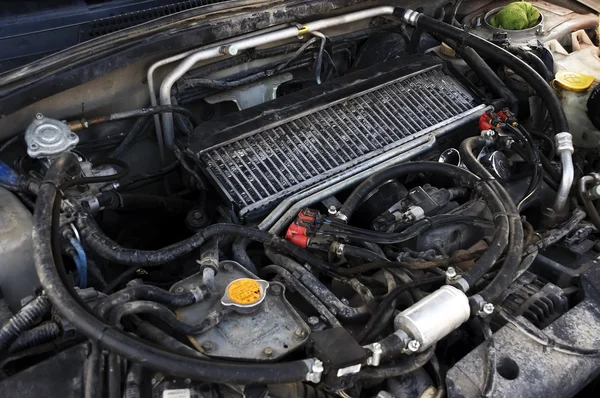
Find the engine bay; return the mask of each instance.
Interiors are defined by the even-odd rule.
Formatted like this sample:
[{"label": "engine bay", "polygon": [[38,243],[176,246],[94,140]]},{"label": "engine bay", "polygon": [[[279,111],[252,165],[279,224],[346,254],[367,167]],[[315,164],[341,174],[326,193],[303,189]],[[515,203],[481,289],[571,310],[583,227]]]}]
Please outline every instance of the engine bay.
[{"label": "engine bay", "polygon": [[[598,14],[576,1],[530,1],[536,12],[526,29],[512,30],[493,26],[510,1],[397,1],[394,5],[338,0],[329,2],[234,5],[226,2],[183,11],[84,43],[0,75],[0,343],[0,396],[208,398],[217,397],[482,397],[597,396],[600,367],[600,213],[600,131]],[[169,42],[149,48],[156,35]]]}]

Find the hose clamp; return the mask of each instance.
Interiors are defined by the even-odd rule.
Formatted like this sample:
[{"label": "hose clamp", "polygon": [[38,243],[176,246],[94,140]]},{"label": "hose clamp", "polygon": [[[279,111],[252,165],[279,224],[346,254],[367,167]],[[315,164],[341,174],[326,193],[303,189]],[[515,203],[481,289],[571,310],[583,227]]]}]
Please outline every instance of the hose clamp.
[{"label": "hose clamp", "polygon": [[419,16],[420,18],[420,13],[416,11],[407,8],[402,18],[404,22],[411,25],[416,26]]},{"label": "hose clamp", "polygon": [[310,360],[309,371],[306,375],[305,381],[311,382],[316,384],[320,383],[324,370],[323,362],[315,358],[315,359]]}]

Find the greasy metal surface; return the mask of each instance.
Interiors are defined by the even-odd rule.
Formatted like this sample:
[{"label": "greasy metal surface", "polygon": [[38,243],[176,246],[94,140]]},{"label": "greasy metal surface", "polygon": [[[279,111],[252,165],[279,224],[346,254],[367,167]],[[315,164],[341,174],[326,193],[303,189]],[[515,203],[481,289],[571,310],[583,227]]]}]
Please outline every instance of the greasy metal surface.
[{"label": "greasy metal surface", "polygon": [[253,132],[236,139],[202,151],[200,157],[203,166],[228,197],[239,209],[240,216],[256,209],[266,207],[288,195],[299,191],[340,173],[353,174],[352,168],[376,156],[449,124],[459,123],[478,103],[471,94],[452,77],[444,74],[439,66],[396,80],[270,128]]},{"label": "greasy metal surface", "polygon": [[[234,312],[226,314],[217,326],[197,336],[190,336],[190,341],[208,356],[251,360],[268,361],[277,359],[303,345],[308,337],[310,329],[285,298],[285,286],[276,282],[269,282],[266,298],[257,312],[245,315]],[[209,312],[220,300],[228,284],[234,280],[241,278],[248,278],[259,279],[237,263],[232,261],[224,261],[219,264],[219,268],[214,281],[214,290],[211,298],[196,304],[177,310],[178,317],[188,323],[196,324],[204,320]],[[201,283],[201,272],[175,284],[171,290],[181,287],[187,290]]]},{"label": "greasy metal surface", "polygon": [[[564,354],[545,347],[526,336],[511,325],[507,325],[494,333],[494,338],[498,368],[493,397],[517,397],[526,398],[549,397],[567,397],[572,396],[600,373],[600,357],[587,357]],[[600,313],[598,306],[600,299],[600,259],[596,259],[593,266],[581,276],[581,283],[585,297],[583,301],[547,327],[543,329],[544,333],[558,341],[581,348],[596,349],[600,346],[598,337],[600,333]],[[458,362],[447,374],[448,397],[480,397],[484,376],[486,348],[481,345]]]}]

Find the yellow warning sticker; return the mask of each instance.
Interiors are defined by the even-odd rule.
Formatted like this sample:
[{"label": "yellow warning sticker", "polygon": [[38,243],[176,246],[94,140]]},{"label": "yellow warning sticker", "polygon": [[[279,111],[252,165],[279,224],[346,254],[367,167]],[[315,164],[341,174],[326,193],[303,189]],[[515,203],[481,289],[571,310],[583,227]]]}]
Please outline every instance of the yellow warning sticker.
[{"label": "yellow warning sticker", "polygon": [[245,278],[236,280],[230,283],[227,290],[227,295],[233,303],[243,305],[249,305],[257,303],[261,299],[263,292],[261,285],[256,280]]}]

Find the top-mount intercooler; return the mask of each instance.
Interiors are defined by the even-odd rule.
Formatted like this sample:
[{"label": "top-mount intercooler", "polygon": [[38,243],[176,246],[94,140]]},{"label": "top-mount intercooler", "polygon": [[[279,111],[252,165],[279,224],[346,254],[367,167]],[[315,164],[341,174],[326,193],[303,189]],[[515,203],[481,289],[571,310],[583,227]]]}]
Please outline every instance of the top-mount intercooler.
[{"label": "top-mount intercooler", "polygon": [[432,135],[437,137],[479,117],[485,107],[477,95],[460,83],[458,78],[447,72],[440,62],[429,56],[410,56],[403,60],[397,60],[349,74],[343,77],[227,116],[219,120],[202,125],[186,138],[178,141],[178,147],[194,158],[231,204],[241,218],[256,219],[286,197],[312,188],[317,184],[326,188],[328,181],[336,182],[421,145],[425,146]]}]

